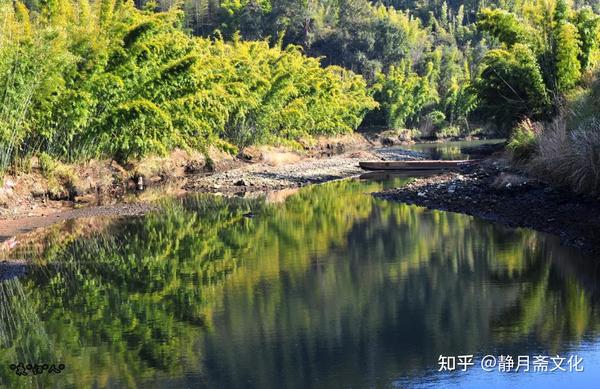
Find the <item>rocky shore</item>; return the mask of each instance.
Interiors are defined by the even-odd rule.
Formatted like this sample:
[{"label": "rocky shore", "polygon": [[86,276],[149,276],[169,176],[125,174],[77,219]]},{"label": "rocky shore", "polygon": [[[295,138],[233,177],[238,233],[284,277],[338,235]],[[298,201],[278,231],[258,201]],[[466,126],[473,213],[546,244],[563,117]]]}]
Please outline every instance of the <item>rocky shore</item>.
[{"label": "rocky shore", "polygon": [[387,190],[373,195],[379,198],[427,207],[428,208],[468,214],[513,227],[525,227],[558,235],[563,243],[596,254],[600,254],[600,200],[574,194],[567,190],[556,189],[538,180],[532,179],[511,168],[505,159],[487,159],[478,166],[465,167],[457,171],[443,173],[431,177],[417,178],[406,186]]},{"label": "rocky shore", "polygon": [[[405,186],[373,194],[379,198],[472,215],[514,227],[526,227],[560,236],[564,243],[591,252],[600,253],[600,201],[575,194],[569,191],[556,189],[538,180],[528,178],[512,168],[506,159],[497,156],[489,158],[485,155],[497,151],[497,145],[491,145],[489,150],[474,150],[486,158],[480,165],[463,167],[459,170],[415,178]],[[249,155],[247,159],[209,173],[191,174],[170,181],[172,189],[162,184],[136,193],[127,201],[110,199],[117,202],[106,204],[89,204],[80,208],[73,208],[74,202],[41,201],[33,199],[9,208],[11,215],[0,215],[0,244],[14,235],[65,220],[96,216],[128,216],[141,215],[154,209],[153,201],[162,196],[173,196],[189,193],[218,193],[226,195],[252,196],[355,176],[365,173],[357,166],[360,160],[411,160],[429,158],[421,152],[394,147],[357,147],[349,149],[331,148],[330,155],[301,156],[295,153],[276,151],[257,156]]]}]

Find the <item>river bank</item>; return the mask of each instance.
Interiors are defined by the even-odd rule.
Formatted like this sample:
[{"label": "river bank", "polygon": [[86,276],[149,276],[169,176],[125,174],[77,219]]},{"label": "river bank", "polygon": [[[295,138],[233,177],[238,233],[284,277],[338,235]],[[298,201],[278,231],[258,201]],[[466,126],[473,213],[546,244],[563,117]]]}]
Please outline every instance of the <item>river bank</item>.
[{"label": "river bank", "polygon": [[463,213],[512,227],[525,227],[557,235],[561,238],[561,243],[596,254],[600,253],[600,201],[565,190],[553,187],[541,181],[528,177],[511,167],[507,159],[499,157],[484,160],[479,166],[468,166],[455,171],[442,173],[431,177],[416,178],[410,183],[404,186],[372,194],[378,198],[422,206],[432,209]]},{"label": "river bank", "polygon": [[4,190],[4,197],[0,196],[0,243],[15,235],[66,220],[97,216],[132,216],[144,214],[154,209],[153,202],[166,196],[179,196],[188,193],[209,193],[227,195],[252,196],[355,176],[363,172],[358,166],[359,160],[372,159],[402,160],[423,158],[423,153],[397,148],[393,149],[383,148],[356,133],[352,136],[323,139],[304,153],[281,148],[251,148],[236,157],[221,154],[213,155],[214,159],[209,163],[199,156],[191,156],[181,152],[164,159],[147,160],[137,166],[123,167],[107,161],[92,168],[85,166],[76,167],[70,188],[62,188],[62,194],[54,196],[50,192],[48,180],[38,172],[8,178],[13,183],[10,188]]},{"label": "river bank", "polygon": [[[211,193],[219,195],[249,197],[265,195],[276,198],[282,193],[308,185],[357,176],[365,172],[357,166],[360,160],[405,160],[431,158],[430,153],[437,154],[439,150],[426,151],[416,146],[411,150],[399,147],[381,147],[363,138],[354,137],[321,143],[309,153],[302,154],[280,149],[251,149],[239,158],[222,158],[215,163],[212,172],[205,171],[206,164],[179,158],[176,166],[162,166],[163,176],[142,175],[139,168],[125,172],[129,177],[125,183],[118,179],[98,193],[89,193],[83,196],[89,201],[73,200],[53,200],[46,196],[37,198],[33,195],[18,197],[11,207],[4,207],[0,213],[0,245],[14,235],[67,220],[97,216],[132,216],[141,215],[153,210],[155,201],[166,196],[179,196],[188,193]],[[462,145],[459,151],[465,148],[477,158],[489,156],[481,165],[417,178],[406,186],[375,193],[377,197],[431,208],[464,213],[513,227],[527,227],[561,236],[563,243],[592,252],[600,252],[600,206],[599,201],[554,188],[537,180],[531,179],[512,169],[507,159],[498,154],[489,158],[490,153],[497,151],[498,144],[481,144],[473,149],[472,145]]]}]

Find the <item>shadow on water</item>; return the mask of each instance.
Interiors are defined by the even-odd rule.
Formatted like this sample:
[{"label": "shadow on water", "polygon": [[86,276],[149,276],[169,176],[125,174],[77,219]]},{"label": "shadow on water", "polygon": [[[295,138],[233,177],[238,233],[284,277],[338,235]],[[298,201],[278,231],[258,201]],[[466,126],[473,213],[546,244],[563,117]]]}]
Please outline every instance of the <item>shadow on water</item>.
[{"label": "shadow on water", "polygon": [[[531,231],[498,226],[467,216],[377,200],[366,194],[388,185],[402,185],[406,177],[380,181],[345,180],[301,189],[272,202],[262,199],[231,199],[202,195],[164,202],[160,211],[144,217],[95,221],[75,221],[44,230],[13,253],[35,259],[27,275],[0,283],[0,381],[8,387],[40,386],[81,387],[358,388],[451,384],[456,377],[437,374],[439,355],[503,353],[565,353],[599,341],[600,321],[596,263],[559,245],[556,238]],[[62,374],[19,377],[7,367],[16,361],[66,364]]]}]

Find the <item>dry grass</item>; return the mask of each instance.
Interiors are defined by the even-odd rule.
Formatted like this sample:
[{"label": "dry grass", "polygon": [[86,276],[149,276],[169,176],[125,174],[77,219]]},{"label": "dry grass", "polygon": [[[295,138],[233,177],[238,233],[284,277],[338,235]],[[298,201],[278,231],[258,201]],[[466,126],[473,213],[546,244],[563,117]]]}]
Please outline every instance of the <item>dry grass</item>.
[{"label": "dry grass", "polygon": [[292,152],[273,149],[268,150],[264,150],[262,153],[262,157],[264,162],[272,166],[280,166],[290,164],[297,162],[303,158],[300,154]]},{"label": "dry grass", "polygon": [[574,131],[569,134],[569,140],[567,143],[570,148],[567,153],[572,170],[569,179],[574,188],[578,191],[595,194],[600,194],[600,119],[594,119],[582,125]]},{"label": "dry grass", "polygon": [[600,195],[600,120],[594,117],[580,124],[574,130],[568,130],[566,119],[562,116],[545,127],[544,131],[539,136],[538,141],[537,152],[530,165],[533,172],[539,176],[550,180],[560,185],[567,185],[577,192],[595,195]]}]

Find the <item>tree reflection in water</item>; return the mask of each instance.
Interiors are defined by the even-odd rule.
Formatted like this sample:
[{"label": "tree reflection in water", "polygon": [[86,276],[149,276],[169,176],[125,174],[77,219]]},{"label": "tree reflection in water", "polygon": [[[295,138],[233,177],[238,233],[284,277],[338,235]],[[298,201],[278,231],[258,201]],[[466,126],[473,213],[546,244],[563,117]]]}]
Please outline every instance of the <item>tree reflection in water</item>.
[{"label": "tree reflection in water", "polygon": [[[160,211],[141,218],[101,221],[98,229],[83,228],[89,221],[79,221],[46,229],[42,238],[20,249],[38,262],[25,277],[0,283],[0,380],[9,386],[49,386],[57,383],[73,387],[162,385],[167,387],[188,384],[222,388],[276,387],[321,388],[385,386],[399,377],[422,377],[436,372],[438,355],[479,354],[499,349],[524,353],[542,350],[555,353],[574,348],[584,339],[596,339],[599,328],[597,294],[585,259],[559,246],[555,239],[532,231],[497,226],[466,216],[376,200],[364,193],[380,189],[384,183],[343,181],[305,188],[276,205],[263,200],[230,199],[202,195],[164,202]],[[16,362],[65,362],[65,372],[55,376],[17,377],[7,366]],[[244,217],[250,210],[256,217]]]}]

